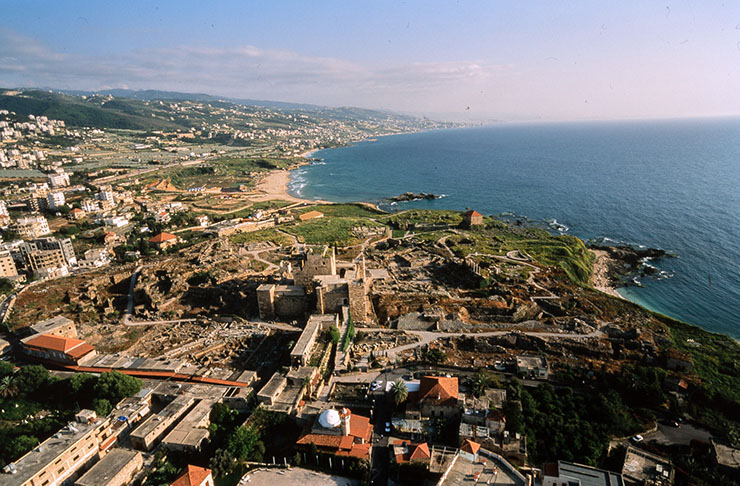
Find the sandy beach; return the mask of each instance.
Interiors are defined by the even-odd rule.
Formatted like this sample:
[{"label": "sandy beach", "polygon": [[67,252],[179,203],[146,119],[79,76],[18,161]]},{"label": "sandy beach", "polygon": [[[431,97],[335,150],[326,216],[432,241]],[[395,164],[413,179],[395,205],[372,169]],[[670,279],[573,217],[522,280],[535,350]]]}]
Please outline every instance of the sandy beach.
[{"label": "sandy beach", "polygon": [[249,199],[256,201],[281,200],[296,202],[308,203],[331,204],[331,201],[315,200],[310,200],[301,198],[297,198],[289,194],[287,190],[290,179],[290,171],[286,170],[274,170],[264,177],[257,185],[256,190],[257,194]]},{"label": "sandy beach", "polygon": [[623,299],[623,297],[618,293],[613,285],[613,279],[609,276],[613,273],[612,266],[612,260],[609,256],[608,252],[601,250],[590,250],[594,253],[595,257],[593,268],[592,283],[594,288],[605,293],[618,298]]}]

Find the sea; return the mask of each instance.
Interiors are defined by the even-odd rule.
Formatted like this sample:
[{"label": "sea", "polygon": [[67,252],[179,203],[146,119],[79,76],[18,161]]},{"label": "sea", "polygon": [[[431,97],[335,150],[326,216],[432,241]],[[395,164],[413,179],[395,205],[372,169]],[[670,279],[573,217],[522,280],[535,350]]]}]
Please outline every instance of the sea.
[{"label": "sea", "polygon": [[[645,262],[655,267],[654,276],[639,276],[617,291],[624,297],[650,309],[713,331],[740,338],[740,118],[670,120],[507,124],[385,136],[345,147],[318,151],[311,156],[320,159],[293,171],[288,191],[298,197],[344,202],[367,201],[391,211],[420,208],[465,210],[469,208],[487,214],[543,226],[556,234],[569,234],[610,244],[664,249],[671,256]],[[405,192],[443,194],[443,198],[392,204],[385,199]]]}]

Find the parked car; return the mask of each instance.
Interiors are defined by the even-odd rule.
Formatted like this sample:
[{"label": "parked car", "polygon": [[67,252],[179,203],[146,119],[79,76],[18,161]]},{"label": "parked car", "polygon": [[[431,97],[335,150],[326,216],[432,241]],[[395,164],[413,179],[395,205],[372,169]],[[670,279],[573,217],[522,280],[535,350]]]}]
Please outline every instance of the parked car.
[{"label": "parked car", "polygon": [[644,438],[640,435],[634,435],[630,440],[635,443],[639,443],[639,442],[643,441]]}]

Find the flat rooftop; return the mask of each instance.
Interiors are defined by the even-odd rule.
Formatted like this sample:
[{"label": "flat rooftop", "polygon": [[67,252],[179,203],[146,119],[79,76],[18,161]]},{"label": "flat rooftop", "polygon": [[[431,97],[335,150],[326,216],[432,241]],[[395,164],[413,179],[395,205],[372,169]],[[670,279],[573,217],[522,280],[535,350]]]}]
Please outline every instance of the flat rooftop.
[{"label": "flat rooftop", "polygon": [[97,463],[75,482],[75,486],[99,486],[107,483],[127,465],[134,461],[142,462],[141,453],[132,450],[119,448],[114,448]]},{"label": "flat rooftop", "polygon": [[287,295],[301,296],[305,296],[305,288],[301,286],[288,285],[268,284],[261,284],[257,289],[257,291],[267,291],[273,289],[276,294]]},{"label": "flat rooftop", "polygon": [[265,385],[258,393],[258,396],[269,397],[273,397],[279,388],[283,386],[288,380],[278,372],[276,372]]},{"label": "flat rooftop", "polygon": [[212,408],[216,401],[214,400],[203,400],[196,405],[176,426],[163,440],[163,443],[180,445],[186,447],[197,448],[209,434],[207,427],[209,423],[209,416]]},{"label": "flat rooftop", "polygon": [[132,437],[137,437],[144,438],[154,431],[161,428],[163,423],[170,423],[188,408],[194,401],[192,397],[183,396],[179,396],[165,407],[157,414],[151,416],[142,422],[131,434]]},{"label": "flat rooftop", "polygon": [[69,425],[64,428],[15,462],[16,474],[0,473],[0,483],[4,486],[20,486],[30,479],[42,469],[55,460],[61,453],[70,448],[93,430],[102,424],[105,418],[98,418],[95,422],[87,424],[74,422],[71,429]]},{"label": "flat rooftop", "polygon": [[546,359],[541,356],[516,356],[516,365],[519,367],[527,367],[531,368],[536,367],[542,367],[546,366]]},{"label": "flat rooftop", "polygon": [[296,381],[300,381],[304,380],[309,379],[318,371],[318,368],[314,366],[302,366],[296,369],[292,369],[288,372],[286,376],[290,379]]},{"label": "flat rooftop", "polygon": [[660,456],[629,446],[627,450],[622,470],[622,475],[626,478],[640,482],[659,479],[667,483],[673,476],[673,466],[670,461]]},{"label": "flat rooftop", "polygon": [[325,285],[333,285],[346,284],[348,280],[347,278],[344,278],[337,275],[320,275],[318,276],[314,276],[314,280],[319,282],[322,286]]},{"label": "flat rooftop", "polygon": [[75,322],[61,315],[59,315],[47,320],[38,322],[30,326],[33,331],[38,334],[46,334],[57,328],[70,324],[74,324]]},{"label": "flat rooftop", "polygon": [[566,477],[580,480],[580,486],[623,486],[624,484],[621,474],[609,471],[598,469],[588,466],[562,461],[558,461],[558,470],[561,478]]},{"label": "flat rooftop", "polygon": [[715,450],[717,462],[723,466],[736,469],[740,468],[740,449],[737,449],[713,442],[713,445]]},{"label": "flat rooftop", "polygon": [[[312,316],[308,321],[305,327],[301,333],[294,347],[291,351],[291,356],[303,356],[305,352],[309,350],[308,348],[313,345],[315,338],[319,331],[322,322],[327,322],[329,321],[317,319]],[[331,316],[331,323],[335,322],[333,316]]]},{"label": "flat rooftop", "polygon": [[[525,481],[520,477],[511,472],[511,466],[490,456],[485,456],[481,453],[476,461],[471,461],[462,456],[458,456],[446,479],[438,484],[446,486],[460,485],[461,486],[476,483],[475,477],[478,475],[477,484],[513,485],[518,486],[525,486]],[[580,486],[587,486],[583,484]]]},{"label": "flat rooftop", "polygon": [[353,479],[332,475],[295,467],[288,469],[259,469],[251,471],[242,478],[247,480],[239,484],[248,484],[251,486],[272,486],[284,484],[299,484],[302,486],[360,486],[360,481]]}]

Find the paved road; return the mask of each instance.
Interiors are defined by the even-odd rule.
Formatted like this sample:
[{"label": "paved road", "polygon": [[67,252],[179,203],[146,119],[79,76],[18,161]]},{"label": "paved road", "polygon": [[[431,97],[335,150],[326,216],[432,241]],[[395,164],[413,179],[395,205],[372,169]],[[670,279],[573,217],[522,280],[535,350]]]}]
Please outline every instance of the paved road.
[{"label": "paved road", "polygon": [[689,424],[682,424],[681,427],[674,427],[659,423],[657,431],[643,435],[645,441],[655,441],[662,445],[689,445],[692,440],[696,440],[706,442],[710,442],[711,434],[708,430]]}]

